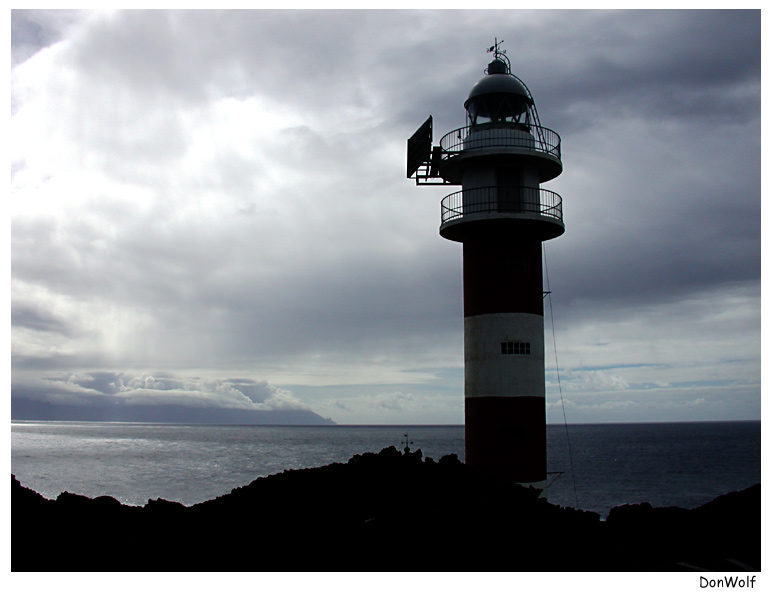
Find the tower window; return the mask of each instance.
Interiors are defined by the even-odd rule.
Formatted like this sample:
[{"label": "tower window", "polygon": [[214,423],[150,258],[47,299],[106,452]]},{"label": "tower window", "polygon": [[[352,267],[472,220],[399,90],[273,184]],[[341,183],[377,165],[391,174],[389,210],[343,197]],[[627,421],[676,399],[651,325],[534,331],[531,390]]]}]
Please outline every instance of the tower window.
[{"label": "tower window", "polygon": [[510,341],[503,341],[501,344],[501,354],[508,355],[531,355],[530,342]]}]

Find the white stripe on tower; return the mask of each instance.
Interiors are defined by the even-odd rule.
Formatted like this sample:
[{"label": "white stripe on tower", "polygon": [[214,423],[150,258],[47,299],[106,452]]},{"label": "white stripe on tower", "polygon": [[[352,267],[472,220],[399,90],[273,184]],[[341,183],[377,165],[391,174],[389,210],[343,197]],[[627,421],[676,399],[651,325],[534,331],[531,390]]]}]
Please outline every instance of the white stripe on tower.
[{"label": "white stripe on tower", "polygon": [[469,397],[513,397],[545,395],[543,317],[534,313],[502,313],[484,314],[466,317],[464,321],[464,343],[466,375],[465,382],[465,394]]}]

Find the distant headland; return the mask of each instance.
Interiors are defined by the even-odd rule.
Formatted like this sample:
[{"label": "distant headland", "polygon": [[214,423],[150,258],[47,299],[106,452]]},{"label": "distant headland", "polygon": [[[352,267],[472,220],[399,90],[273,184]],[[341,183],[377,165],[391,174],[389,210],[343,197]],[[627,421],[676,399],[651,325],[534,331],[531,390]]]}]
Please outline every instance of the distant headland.
[{"label": "distant headland", "polygon": [[325,418],[308,409],[280,409],[268,410],[172,404],[126,404],[114,399],[101,398],[101,402],[89,402],[89,406],[61,403],[55,403],[28,398],[16,397],[11,400],[11,416],[13,420],[112,422],[130,422],[228,425],[233,424],[256,425],[336,425],[332,419]]},{"label": "distant headland", "polygon": [[142,507],[126,506],[109,496],[90,498],[65,492],[52,501],[27,488],[12,475],[11,571],[760,571],[760,484],[727,494],[694,509],[654,508],[646,503],[614,507],[604,522],[597,513],[557,506],[540,497],[537,490],[483,476],[451,454],[435,461],[420,452],[402,452],[391,446],[377,453],[357,454],[346,463],[286,472],[258,479],[215,499],[190,506],[154,498]]}]

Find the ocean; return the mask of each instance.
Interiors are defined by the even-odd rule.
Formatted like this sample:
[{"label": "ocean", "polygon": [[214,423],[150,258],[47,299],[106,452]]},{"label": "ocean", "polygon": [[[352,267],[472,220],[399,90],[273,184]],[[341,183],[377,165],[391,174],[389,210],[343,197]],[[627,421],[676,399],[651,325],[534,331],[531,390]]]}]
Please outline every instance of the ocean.
[{"label": "ocean", "polygon": [[[107,494],[128,505],[143,505],[151,498],[161,498],[190,505],[220,496],[259,477],[284,471],[346,461],[353,455],[392,446],[402,449],[407,433],[411,448],[435,459],[453,452],[463,459],[463,426],[226,426],[123,423],[13,421],[11,469],[22,484],[51,499],[64,491],[94,497]],[[549,482],[545,495],[551,503],[599,512],[604,518],[613,506],[646,501],[655,506],[695,507],[729,491],[746,488],[760,481],[761,434],[760,421],[737,422],[552,425],[547,427]]]}]

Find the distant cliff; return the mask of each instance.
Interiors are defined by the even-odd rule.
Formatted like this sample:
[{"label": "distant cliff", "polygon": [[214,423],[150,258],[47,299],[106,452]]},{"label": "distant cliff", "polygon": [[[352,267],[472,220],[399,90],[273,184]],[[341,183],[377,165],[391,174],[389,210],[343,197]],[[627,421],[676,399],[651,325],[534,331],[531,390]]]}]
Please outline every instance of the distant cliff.
[{"label": "distant cliff", "polygon": [[605,571],[760,570],[760,485],[725,495],[692,510],[638,504],[613,508],[605,522],[595,513],[556,506],[538,497],[538,491],[484,477],[449,454],[436,462],[418,452],[403,454],[392,447],[379,452],[356,455],[346,463],[286,472],[258,479],[216,499],[188,507],[163,500],[151,500],[143,507],[124,506],[111,497],[91,498],[65,493],[50,501],[12,479],[11,567],[15,571],[432,571]]},{"label": "distant cliff", "polygon": [[124,404],[112,399],[104,399],[103,403],[92,402],[87,406],[81,405],[52,403],[26,398],[16,397],[11,400],[11,419],[17,420],[79,421],[110,422],[141,422],[195,424],[242,424],[265,425],[335,425],[336,423],[309,410],[297,409],[267,410],[257,410],[236,408],[188,406],[173,404],[154,404],[150,405]]}]

